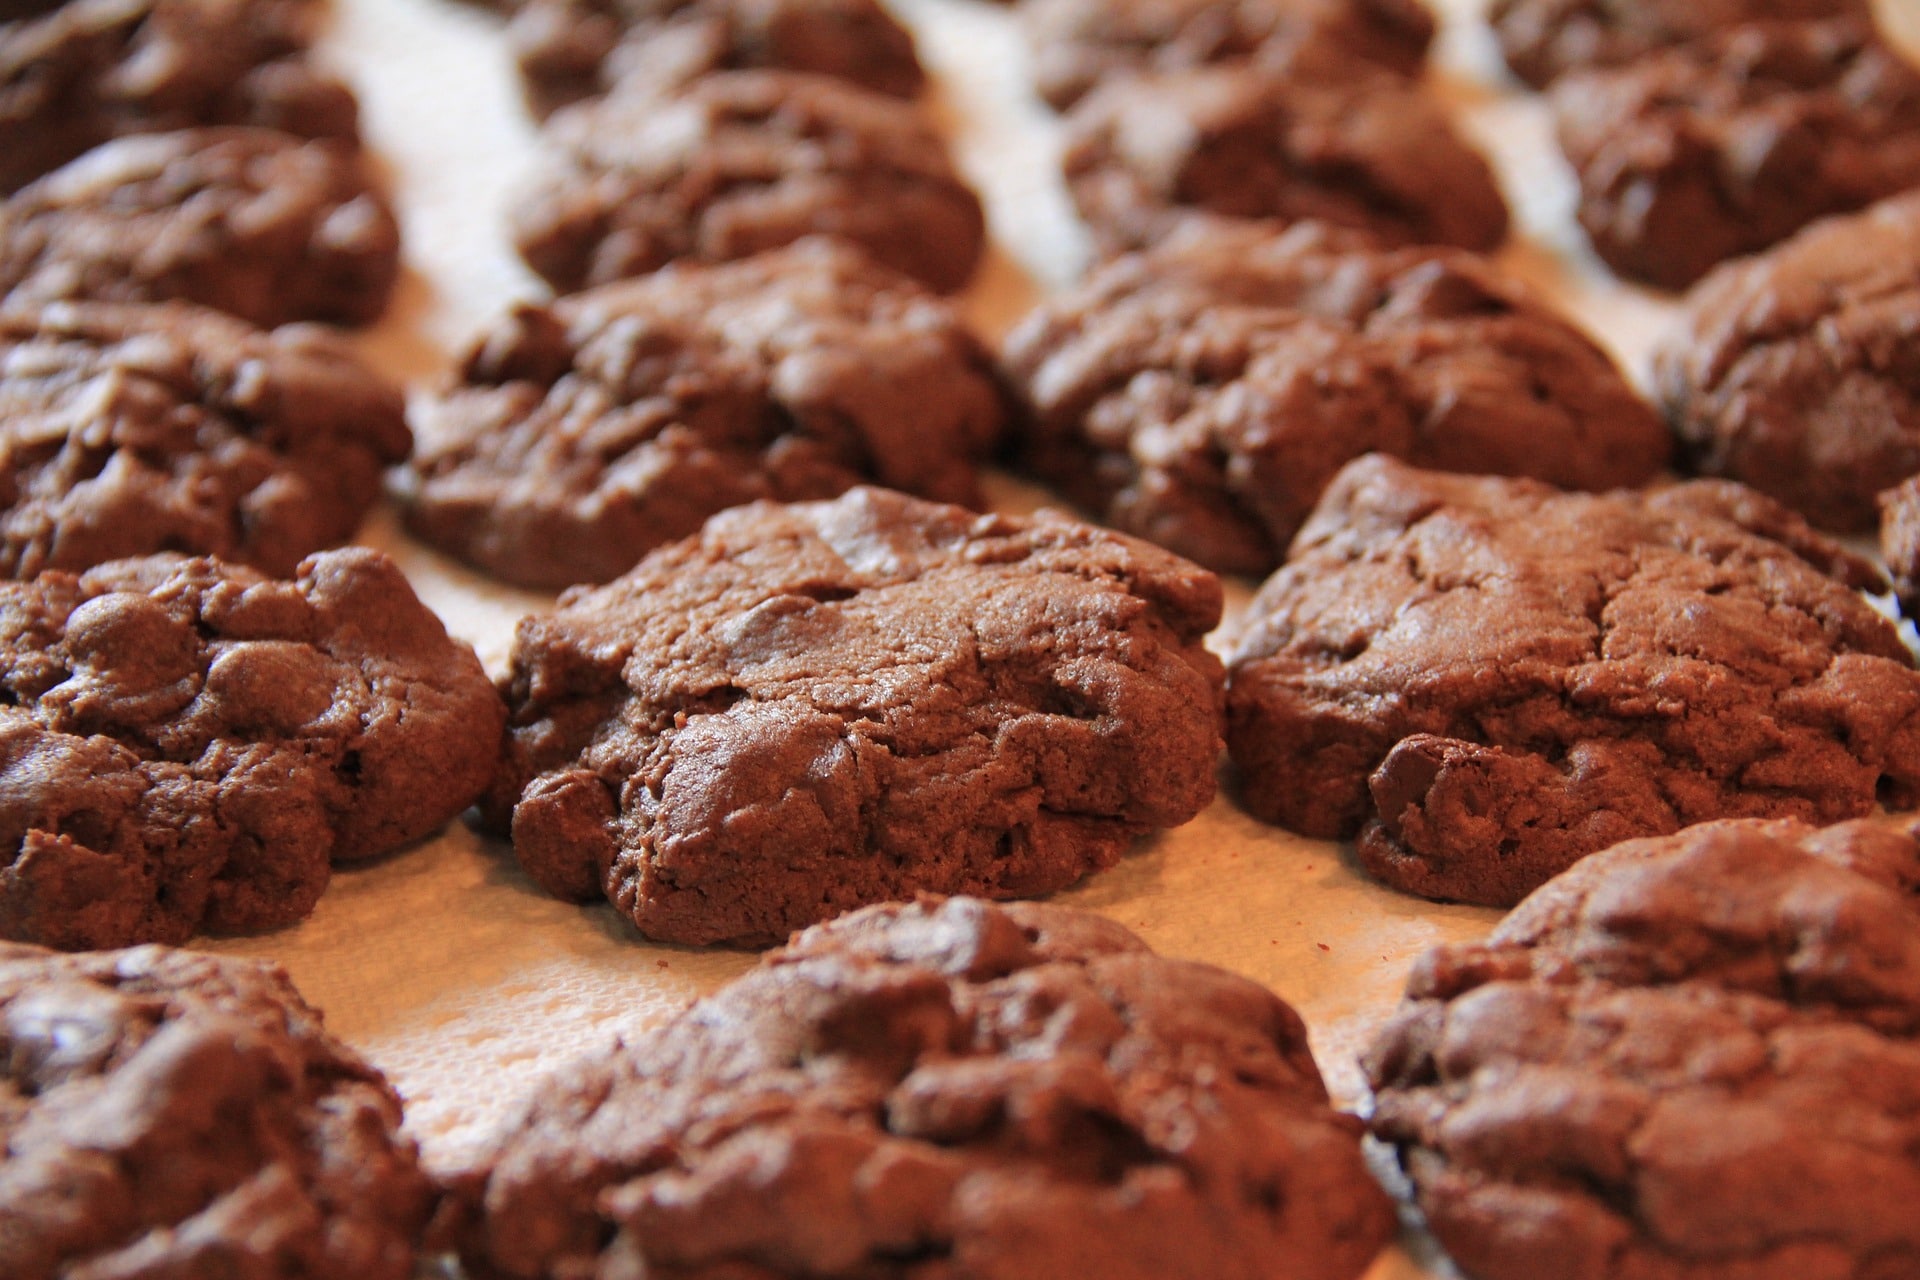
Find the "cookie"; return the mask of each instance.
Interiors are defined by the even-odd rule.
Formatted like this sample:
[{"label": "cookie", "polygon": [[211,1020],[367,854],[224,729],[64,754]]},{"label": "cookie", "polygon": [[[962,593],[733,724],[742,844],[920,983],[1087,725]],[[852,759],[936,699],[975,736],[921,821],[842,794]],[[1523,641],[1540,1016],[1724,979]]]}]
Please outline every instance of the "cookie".
[{"label": "cookie", "polygon": [[875,0],[527,0],[509,24],[507,35],[522,73],[530,106],[541,117],[580,99],[597,96],[632,77],[683,79],[713,71],[768,68],[833,76],[880,93],[911,99],[921,91],[925,80],[910,33]]},{"label": "cookie", "polygon": [[0,1199],[9,1280],[57,1280],[62,1277],[243,1277],[260,1280],[352,1275],[363,1280],[409,1280],[434,1195],[411,1142],[400,1134],[401,1101],[377,1071],[332,1035],[276,965],[152,947],[71,957],[0,942],[0,1137],[7,1158]]},{"label": "cookie", "polygon": [[1086,96],[1067,116],[1063,165],[1072,198],[1101,248],[1112,253],[1153,243],[1195,213],[1279,223],[1313,219],[1367,231],[1389,245],[1444,244],[1487,252],[1507,235],[1507,210],[1488,163],[1457,136],[1438,102],[1389,76],[1356,73],[1337,78],[1276,76],[1245,64],[1119,77]]},{"label": "cookie", "polygon": [[567,593],[553,612],[521,621],[506,684],[510,745],[486,812],[511,831],[518,860],[548,892],[581,901],[606,896],[651,939],[761,946],[848,908],[934,890],[1002,897],[1046,895],[1114,862],[1139,835],[1188,820],[1211,800],[1218,747],[1219,662],[1201,644],[1223,605],[1217,578],[1162,551],[1047,512],[1027,520],[931,504],[885,490],[861,487],[828,504],[756,504],[715,515],[697,536],[660,548],[612,585]]},{"label": "cookie", "polygon": [[276,130],[225,128],[127,136],[104,144],[0,202],[0,296],[10,303],[79,299],[119,302],[190,301],[222,310],[265,328],[305,319],[344,325],[368,325],[383,313],[399,273],[399,228],[389,204],[370,184],[357,150],[337,142],[306,140]]},{"label": "cookie", "polygon": [[871,908],[813,929],[645,1038],[581,1060],[551,1078],[463,1176],[451,1199],[464,1210],[463,1255],[484,1274],[903,1280],[921,1276],[1265,1279],[1282,1271],[1296,1280],[1356,1278],[1393,1232],[1392,1208],[1361,1161],[1357,1121],[1332,1109],[1297,1013],[1261,986],[1213,966],[1157,956],[1129,931],[1098,916],[1062,908],[953,898]]},{"label": "cookie", "polygon": [[1877,523],[1877,491],[1920,470],[1920,351],[1913,342],[1915,314],[1920,314],[1920,191],[1871,206],[1862,213],[1825,219],[1759,255],[1726,263],[1690,290],[1681,322],[1654,348],[1653,367],[1657,391],[1692,466],[1701,472],[1740,480],[1785,502],[1817,525],[1845,532],[1870,532]]},{"label": "cookie", "polygon": [[1044,302],[1009,334],[1002,358],[1024,405],[1020,462],[1104,520],[1219,571],[1264,575],[1276,566],[1300,523],[1341,465],[1372,449],[1445,470],[1531,475],[1570,487],[1601,488],[1644,483],[1661,469],[1670,451],[1670,433],[1596,345],[1527,289],[1467,252],[1433,248],[1377,249],[1353,234],[1305,222],[1281,234],[1246,226],[1211,227],[1105,263],[1080,285]]},{"label": "cookie", "polygon": [[485,787],[499,747],[504,710],[469,646],[451,639],[387,556],[368,548],[317,553],[289,580],[213,560],[162,556],[115,561],[78,576],[53,570],[29,582],[0,582],[0,773],[0,821],[10,853],[0,872],[0,937],[69,949],[180,941],[199,931],[254,931],[287,925],[307,915],[327,883],[330,864],[385,853],[430,833],[467,807]]},{"label": "cookie", "polygon": [[945,293],[968,281],[984,249],[985,223],[979,200],[959,178],[938,135],[910,104],[825,77],[771,70],[714,73],[656,95],[637,89],[581,103],[553,116],[542,133],[551,159],[511,212],[513,240],[530,266],[563,293],[644,274],[682,257],[711,262],[746,257],[818,232],[853,240],[881,262]]},{"label": "cookie", "polygon": [[305,0],[71,0],[44,15],[0,26],[0,192],[11,192],[113,137],[210,125],[249,125],[275,128],[310,138],[357,139],[357,106],[348,88],[306,61],[313,28],[324,7]]},{"label": "cookie", "polygon": [[408,525],[421,539],[519,586],[550,589],[616,578],[656,545],[692,534],[714,512],[751,501],[829,498],[867,480],[941,500],[981,506],[974,468],[1000,437],[1007,410],[986,355],[947,303],[844,243],[817,238],[717,267],[688,263],[537,306],[523,304],[481,335],[467,355],[460,383],[415,411],[423,444],[398,485]]},{"label": "cookie", "polygon": [[0,576],[29,577],[47,568],[81,569],[113,558],[162,551],[214,554],[284,576],[309,552],[348,539],[378,495],[382,468],[405,459],[411,443],[400,392],[367,369],[341,339],[311,326],[266,332],[219,313],[178,303],[153,306],[63,303],[40,307],[0,307],[0,496]]},{"label": "cookie", "polygon": [[1793,1280],[1914,1275],[1920,1271],[1920,1153],[1913,1138],[1920,1100],[1920,822],[1893,827],[1861,821],[1821,830],[1795,822],[1727,821],[1600,852],[1532,895],[1483,944],[1440,948],[1417,964],[1404,1003],[1363,1059],[1375,1092],[1374,1132],[1397,1147],[1430,1229],[1468,1274],[1485,1279]]},{"label": "cookie", "polygon": [[1568,73],[1555,81],[1549,98],[1561,146],[1579,178],[1578,216],[1601,259],[1625,277],[1669,289],[1684,289],[1726,258],[1763,250],[1820,216],[1847,211],[1920,184],[1920,74],[1858,21],[1743,25],[1706,42],[1654,52],[1622,67]]},{"label": "cookie", "polygon": [[1896,593],[1908,617],[1920,618],[1920,477],[1915,477],[1881,495],[1882,514],[1881,535],[1882,551],[1890,570]]},{"label": "cookie", "polygon": [[1719,817],[1792,817],[1824,823],[1920,802],[1920,674],[1896,630],[1855,588],[1882,586],[1875,569],[1764,496],[1727,481],[1697,481],[1654,492],[1562,493],[1535,481],[1422,472],[1377,455],[1344,469],[1295,541],[1288,564],[1260,589],[1229,663],[1228,739],[1247,807],[1261,817],[1315,837],[1358,837],[1359,859],[1371,874],[1403,892],[1490,905],[1510,905],[1588,852]]},{"label": "cookie", "polygon": [[1493,0],[1487,14],[1506,64],[1519,78],[1536,87],[1544,87],[1563,72],[1576,69],[1627,65],[1659,50],[1706,40],[1739,24],[1769,21],[1808,21],[1835,18],[1871,21],[1871,0],[1629,0]]},{"label": "cookie", "polygon": [[1436,29],[1433,16],[1421,0],[1029,0],[1018,10],[1032,57],[1034,82],[1042,98],[1064,111],[1107,77],[1146,70],[1174,71],[1216,63],[1249,61],[1278,71],[1305,62],[1320,66],[1359,63],[1413,79],[1421,73]]}]

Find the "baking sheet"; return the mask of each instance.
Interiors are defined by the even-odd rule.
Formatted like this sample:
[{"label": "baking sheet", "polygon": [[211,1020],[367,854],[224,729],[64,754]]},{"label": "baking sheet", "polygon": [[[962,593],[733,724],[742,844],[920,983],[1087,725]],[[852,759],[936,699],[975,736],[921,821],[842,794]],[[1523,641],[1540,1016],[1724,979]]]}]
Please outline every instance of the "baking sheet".
[{"label": "baking sheet", "polygon": [[[455,1168],[550,1068],[613,1037],[638,1033],[750,966],[752,955],[648,944],[606,905],[584,909],[546,897],[516,867],[509,848],[457,824],[438,837],[369,866],[339,871],[310,920],[274,935],[201,941],[206,950],[279,960],[339,1033],[384,1069],[406,1099],[410,1126],[431,1168]],[[502,211],[535,156],[533,126],[521,107],[497,16],[454,0],[339,0],[323,54],[359,91],[370,145],[381,158],[401,213],[410,269],[388,318],[359,341],[370,360],[417,392],[441,376],[464,339],[509,302],[545,292],[507,246]],[[1160,952],[1218,963],[1269,985],[1302,1012],[1336,1100],[1353,1108],[1365,1099],[1355,1056],[1396,1001],[1410,961],[1430,945],[1482,937],[1500,913],[1415,900],[1370,883],[1342,846],[1297,838],[1245,816],[1223,794],[1198,820],[1140,844],[1128,859],[1055,899],[1105,914],[1137,930]],[[1089,256],[1058,176],[1055,120],[1028,91],[1026,54],[1008,11],[980,0],[891,0],[919,36],[922,59],[938,81],[928,106],[950,134],[958,163],[985,198],[997,247],[963,304],[983,334],[994,338],[1042,292],[1072,280]],[[1517,219],[1504,265],[1553,291],[1636,373],[1672,307],[1660,297],[1610,281],[1572,224],[1573,187],[1538,101],[1511,90],[1473,0],[1439,0],[1445,23],[1432,81],[1498,168]],[[422,596],[496,673],[504,667],[514,622],[549,598],[504,588],[410,542],[383,512],[360,535],[397,556]],[[1369,1280],[1447,1275],[1429,1242],[1413,1230],[1369,1272]],[[1888,0],[1884,16],[1910,47],[1920,47],[1920,0]],[[1044,495],[1004,477],[990,487],[997,506],[1028,510]],[[1249,583],[1229,591],[1243,605]]]}]

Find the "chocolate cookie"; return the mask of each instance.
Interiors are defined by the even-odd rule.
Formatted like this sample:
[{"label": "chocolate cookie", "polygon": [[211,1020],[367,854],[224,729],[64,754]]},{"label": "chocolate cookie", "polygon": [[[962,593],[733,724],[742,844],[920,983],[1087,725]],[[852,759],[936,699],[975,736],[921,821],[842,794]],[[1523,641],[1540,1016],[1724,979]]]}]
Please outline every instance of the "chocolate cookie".
[{"label": "chocolate cookie", "polygon": [[508,26],[508,38],[524,76],[530,106],[542,117],[569,103],[602,94],[631,77],[684,78],[713,71],[769,68],[837,77],[881,93],[906,98],[917,95],[925,82],[911,35],[875,0],[527,0]]},{"label": "chocolate cookie", "polygon": [[1306,222],[1278,235],[1257,227],[1211,227],[1108,262],[1079,286],[1041,304],[1006,339],[1004,361],[1027,410],[1021,462],[1107,521],[1220,571],[1263,574],[1277,565],[1296,529],[1340,466],[1372,449],[1445,470],[1531,475],[1571,487],[1598,488],[1644,483],[1663,467],[1670,433],[1596,345],[1526,289],[1472,254],[1445,249],[1377,249],[1358,236]]},{"label": "chocolate cookie", "polygon": [[1348,1280],[1359,1275],[1393,1232],[1392,1208],[1361,1160],[1357,1121],[1332,1109],[1297,1013],[1258,984],[1211,966],[1157,956],[1127,930],[1098,916],[1061,908],[956,898],[870,908],[810,930],[645,1039],[583,1060],[552,1078],[456,1187],[452,1201],[466,1211],[462,1253],[485,1274],[908,1280],[912,1277],[1267,1280]]},{"label": "chocolate cookie", "polygon": [[1358,836],[1362,864],[1390,886],[1431,897],[1507,906],[1588,853],[1625,838],[1662,834],[1715,817],[1756,816],[1832,821],[1920,801],[1920,675],[1896,630],[1855,588],[1882,585],[1875,570],[1763,495],[1727,481],[1699,481],[1649,493],[1565,494],[1534,481],[1425,473],[1376,455],[1343,470],[1295,541],[1289,563],[1259,591],[1230,663],[1228,736],[1248,807],[1261,817],[1317,837]]},{"label": "chocolate cookie", "polygon": [[1444,244],[1484,251],[1494,249],[1507,235],[1507,210],[1487,162],[1458,137],[1437,102],[1385,73],[1355,73],[1336,78],[1278,76],[1244,64],[1121,77],[1088,95],[1069,113],[1063,165],[1073,200],[1102,248],[1115,252],[1151,244],[1194,213],[1286,223],[1312,218],[1367,231],[1389,244]]},{"label": "chocolate cookie", "polygon": [[410,443],[401,395],[362,364],[343,341],[314,327],[291,327],[268,333],[213,311],[182,305],[53,304],[0,310],[0,576],[29,577],[47,568],[78,569],[119,557],[166,550],[213,554],[285,575],[309,552],[349,538],[378,494],[382,468],[406,458]]},{"label": "chocolate cookie", "polygon": [[1552,86],[1551,103],[1561,145],[1580,178],[1579,218],[1601,258],[1622,275],[1669,289],[1685,288],[1726,258],[1764,249],[1820,216],[1847,211],[1920,184],[1920,75],[1874,35],[1868,23],[1844,22],[1748,24],[1701,43],[1654,52],[1624,66],[1565,74]]},{"label": "chocolate cookie", "polygon": [[411,1142],[400,1135],[400,1100],[377,1071],[323,1028],[320,1013],[304,1002],[278,966],[151,947],[70,957],[0,942],[0,1147],[7,1155],[0,1187],[0,1250],[9,1280],[60,1280],[67,1277],[246,1277],[250,1280],[303,1280],[325,1276],[409,1280],[434,1195]]},{"label": "chocolate cookie", "polygon": [[304,319],[355,326],[370,323],[384,310],[399,272],[399,230],[390,205],[370,185],[357,150],[335,141],[311,141],[274,130],[225,128],[130,136],[103,145],[0,202],[0,296],[13,303],[75,298],[135,303],[179,299],[211,306],[267,328]]},{"label": "chocolate cookie", "polygon": [[1871,0],[1626,0],[1493,0],[1488,15],[1507,65],[1524,81],[1541,88],[1568,70],[1628,65],[1658,50],[1705,40],[1740,24],[1767,21],[1810,21],[1837,17],[1871,22]]},{"label": "chocolate cookie", "polygon": [[1862,213],[1821,221],[1760,255],[1724,264],[1689,292],[1684,319],[1654,350],[1654,374],[1660,397],[1693,466],[1704,473],[1735,478],[1776,497],[1821,526],[1849,532],[1869,532],[1877,522],[1877,491],[1920,470],[1920,346],[1914,342],[1915,316],[1920,314],[1920,192],[1872,206]]},{"label": "chocolate cookie", "polygon": [[0,192],[11,191],[116,136],[212,125],[261,125],[313,138],[357,139],[357,107],[349,89],[305,60],[319,6],[304,0],[71,0],[43,16],[0,25]]},{"label": "chocolate cookie", "polygon": [[1202,645],[1223,604],[1217,578],[1163,551],[1048,513],[1026,520],[928,504],[887,490],[859,488],[831,503],[743,506],[713,517],[698,536],[659,549],[610,586],[568,593],[554,612],[521,621],[507,687],[511,743],[487,809],[497,822],[508,816],[519,861],[551,893],[584,901],[604,894],[650,938],[687,943],[764,944],[848,908],[929,890],[1005,897],[1047,894],[1114,862],[1138,835],[1188,820],[1211,800],[1218,743],[1219,662]]},{"label": "chocolate cookie", "polygon": [[821,76],[768,70],[709,74],[656,96],[637,89],[581,103],[555,115],[544,129],[544,144],[555,156],[512,212],[513,239],[530,265],[563,293],[646,273],[679,258],[719,261],[749,256],[817,232],[854,240],[881,262],[948,293],[968,281],[984,249],[985,221],[978,199],[957,176],[938,135],[910,104]]},{"label": "chocolate cookie", "polygon": [[1920,1084],[1920,823],[1894,828],[1861,821],[1819,831],[1794,822],[1731,821],[1622,845],[1590,858],[1530,897],[1481,945],[1439,948],[1416,965],[1405,1002],[1364,1059],[1376,1096],[1373,1130],[1398,1148],[1430,1228],[1466,1272],[1481,1279],[1792,1280],[1920,1275],[1920,1151],[1914,1139]]},{"label": "chocolate cookie", "polygon": [[461,382],[416,412],[423,444],[398,486],[410,529],[432,544],[510,582],[546,590],[612,579],[660,544],[691,534],[714,512],[755,500],[829,498],[867,480],[945,501],[981,506],[974,466],[999,439],[1007,412],[986,355],[946,303],[844,243],[818,238],[714,268],[688,263],[537,306],[521,305],[479,338],[466,357]]},{"label": "chocolate cookie", "polygon": [[0,777],[0,822],[9,852],[0,873],[0,937],[72,949],[182,940],[198,931],[253,931],[290,924],[308,914],[328,881],[330,863],[382,854],[430,833],[470,804],[486,784],[499,747],[503,710],[470,647],[450,639],[392,562],[375,550],[354,548],[315,554],[287,581],[213,560],[162,556],[111,562],[78,576],[52,570],[30,582],[0,582]]},{"label": "chocolate cookie", "polygon": [[1278,72],[1301,63],[1337,67],[1356,62],[1411,78],[1421,74],[1435,31],[1434,17],[1421,0],[1028,0],[1019,10],[1032,56],[1034,80],[1041,96],[1058,109],[1067,109],[1106,77],[1149,70],[1174,71],[1216,63],[1250,61]]},{"label": "chocolate cookie", "polygon": [[1915,477],[1882,495],[1880,501],[1882,512],[1881,537],[1882,550],[1892,575],[1894,588],[1907,615],[1920,619],[1920,477]]}]

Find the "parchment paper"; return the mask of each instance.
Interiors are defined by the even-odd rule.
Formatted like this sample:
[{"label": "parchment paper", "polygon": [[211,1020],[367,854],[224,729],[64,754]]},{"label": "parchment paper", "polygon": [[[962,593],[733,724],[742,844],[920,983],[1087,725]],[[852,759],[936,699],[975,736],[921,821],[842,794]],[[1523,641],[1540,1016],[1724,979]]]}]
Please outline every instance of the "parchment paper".
[{"label": "parchment paper", "polygon": [[[607,906],[584,909],[545,897],[516,868],[509,849],[457,824],[440,836],[369,866],[339,871],[311,919],[287,931],[243,939],[201,940],[206,950],[278,959],[338,1032],[387,1072],[407,1101],[410,1127],[431,1167],[456,1167],[493,1122],[512,1111],[544,1071],[619,1034],[635,1034],[747,968],[752,956],[648,944]],[[534,157],[534,128],[522,109],[496,16],[453,0],[342,0],[322,53],[359,91],[369,143],[382,159],[402,216],[410,270],[388,319],[361,340],[366,355],[416,393],[442,375],[462,341],[508,302],[544,293],[505,241],[504,203]],[[1341,846],[1296,838],[1243,815],[1224,794],[1194,823],[1142,843],[1124,862],[1056,899],[1101,912],[1137,930],[1162,953],[1212,961],[1266,983],[1302,1012],[1336,1099],[1353,1108],[1365,1103],[1355,1055],[1396,1000],[1412,958],[1434,944],[1483,936],[1498,912],[1428,903],[1371,884]],[[1026,54],[1007,10],[976,0],[893,0],[938,82],[929,105],[952,138],[958,162],[985,199],[998,247],[964,302],[971,320],[994,338],[1042,292],[1073,279],[1089,256],[1057,174],[1058,126],[1029,90]],[[1553,147],[1542,107],[1503,75],[1474,0],[1447,0],[1433,83],[1499,168],[1518,226],[1504,263],[1563,298],[1638,376],[1647,345],[1670,316],[1669,300],[1610,281],[1572,223],[1573,181]],[[425,600],[499,672],[518,618],[549,599],[500,587],[413,543],[382,513],[360,535],[398,557]],[[1449,1274],[1413,1228],[1368,1275],[1373,1280]],[[1920,0],[1890,0],[1885,17],[1907,40],[1920,42]],[[1028,510],[1045,496],[1011,480],[993,482],[997,505]],[[1241,605],[1251,583],[1229,593]]]}]

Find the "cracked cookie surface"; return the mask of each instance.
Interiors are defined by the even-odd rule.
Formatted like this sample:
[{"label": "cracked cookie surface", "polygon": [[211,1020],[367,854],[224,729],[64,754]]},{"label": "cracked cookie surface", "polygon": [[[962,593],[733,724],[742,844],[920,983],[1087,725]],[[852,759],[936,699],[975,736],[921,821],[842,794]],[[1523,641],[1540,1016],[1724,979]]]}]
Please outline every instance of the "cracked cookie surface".
[{"label": "cracked cookie surface", "polygon": [[1920,475],[1881,495],[1881,548],[1890,570],[1896,592],[1908,616],[1920,618]]},{"label": "cracked cookie surface", "polygon": [[1704,473],[1737,479],[1777,498],[1823,527],[1859,534],[1875,527],[1877,492],[1920,470],[1920,348],[1913,340],[1914,316],[1920,313],[1920,197],[1919,193],[1883,201],[1858,214],[1827,219],[1758,255],[1726,264],[1689,291],[1682,320],[1653,350],[1654,384],[1693,467]]},{"label": "cracked cookie surface", "polygon": [[972,513],[864,487],[829,503],[749,505],[715,515],[697,536],[658,549],[615,583],[565,595],[556,611],[521,622],[507,685],[511,742],[487,810],[510,829],[521,865],[549,892],[583,901],[605,895],[650,938],[687,943],[764,944],[851,907],[933,890],[1003,897],[1045,895],[1113,863],[1138,835],[1188,820],[1212,798],[1218,743],[1219,662],[1201,644],[1223,607],[1215,576],[1144,543],[1047,513],[1030,519]]},{"label": "cracked cookie surface", "polygon": [[1920,823],[1863,821],[1820,830],[1792,821],[1718,821],[1669,837],[1633,841],[1592,856],[1526,899],[1484,944],[1441,948],[1418,961],[1404,1002],[1362,1060],[1375,1093],[1374,1133],[1397,1146],[1430,1228],[1468,1274],[1493,1280],[1645,1278],[1649,1280],[1865,1280],[1920,1270],[1920,959]]},{"label": "cracked cookie surface", "polygon": [[1116,1280],[1177,1276],[1262,1280],[1279,1260],[1296,1280],[1346,1280],[1359,1274],[1393,1231],[1390,1205],[1360,1159],[1357,1122],[1331,1108],[1297,1014],[1260,985],[1210,966],[1156,956],[1128,930],[1095,915],[1053,907],[956,898],[870,908],[802,933],[747,974],[634,1045],[584,1060],[554,1078],[454,1191],[467,1217],[463,1254],[507,1275],[641,1273],[680,1280],[729,1277],[888,1280],[1095,1276]]},{"label": "cracked cookie surface", "polygon": [[71,0],[48,13],[0,26],[0,192],[12,191],[108,140],[125,134],[169,131],[207,125],[248,125],[278,129],[305,137],[357,141],[357,104],[347,87],[309,63],[306,57],[320,7],[305,0]]},{"label": "cracked cookie surface", "polygon": [[1727,258],[1763,250],[1819,217],[1855,209],[1920,183],[1920,75],[1865,22],[1748,23],[1696,44],[1660,50],[1624,66],[1568,73],[1556,81],[1549,96],[1560,144],[1580,181],[1578,217],[1600,257],[1620,275],[1668,289],[1684,289]]},{"label": "cracked cookie surface", "polygon": [[213,311],[185,305],[58,304],[0,307],[0,499],[0,575],[25,578],[49,568],[77,570],[111,559],[163,551],[218,555],[286,576],[307,553],[350,537],[378,495],[382,468],[405,459],[411,443],[400,392],[364,366],[342,339],[317,327],[295,326],[267,332]]},{"label": "cracked cookie surface", "polygon": [[1219,65],[1180,71],[1143,73],[1110,81],[1080,101],[1067,116],[1063,165],[1071,196],[1100,248],[1112,253],[1153,244],[1198,214],[1288,224],[1310,218],[1365,231],[1388,245],[1441,244],[1488,252],[1504,241],[1509,224],[1506,206],[1487,161],[1461,139],[1436,101],[1386,72],[1289,76],[1249,66]]},{"label": "cracked cookie surface", "polygon": [[980,203],[952,166],[944,142],[913,105],[824,76],[774,71],[717,72],[655,93],[636,87],[567,108],[548,121],[542,136],[552,156],[510,212],[514,242],[530,266],[563,293],[648,273],[678,258],[714,262],[746,257],[815,234],[836,235],[862,245],[875,259],[944,293],[964,287],[985,249],[985,223]]},{"label": "cracked cookie surface", "polygon": [[434,1195],[411,1142],[400,1135],[400,1101],[378,1072],[331,1035],[277,966],[155,947],[67,956],[0,942],[0,1128],[7,1168],[0,1180],[0,1233],[9,1280],[52,1280],[80,1276],[243,1276],[253,1280],[315,1280],[320,1277],[409,1280]]},{"label": "cracked cookie surface", "polygon": [[391,207],[368,181],[359,151],[333,140],[306,140],[276,130],[229,128],[135,135],[107,142],[0,202],[0,297],[12,305],[83,299],[124,303],[181,300],[215,308],[266,328],[303,320],[349,325],[368,325],[383,312],[399,273],[399,228]]},{"label": "cracked cookie surface", "polygon": [[112,562],[76,576],[54,570],[30,582],[0,582],[0,823],[8,862],[0,870],[0,936],[69,949],[183,940],[197,931],[259,931],[303,919],[323,892],[332,863],[385,853],[436,830],[479,796],[497,759],[504,709],[470,647],[450,638],[390,559],[368,548],[315,554],[287,581],[211,560],[161,556]]},{"label": "cracked cookie surface", "polygon": [[1376,455],[1344,469],[1296,540],[1289,562],[1260,589],[1229,664],[1228,743],[1241,774],[1243,802],[1259,816],[1315,837],[1357,837],[1362,864],[1390,886],[1432,897],[1507,906],[1585,855],[1616,842],[1726,816],[1796,817],[1826,823],[1920,801],[1920,675],[1897,631],[1856,588],[1883,586],[1876,570],[1767,497],[1727,481],[1699,481],[1644,493],[1566,494],[1532,481],[1425,473]]},{"label": "cracked cookie surface", "polygon": [[1098,267],[1084,283],[1042,304],[1007,337],[1002,361],[1027,410],[1018,443],[1022,464],[1109,523],[1223,572],[1266,574],[1280,562],[1293,535],[1339,467],[1362,453],[1381,450],[1439,470],[1531,475],[1564,486],[1594,489],[1645,483],[1663,467],[1670,449],[1670,433],[1597,345],[1527,289],[1465,252],[1429,249],[1386,250],[1316,223],[1278,233],[1228,225],[1207,227]]},{"label": "cracked cookie surface", "polygon": [[893,97],[912,98],[925,84],[911,34],[875,0],[531,0],[519,6],[506,31],[536,114],[545,115],[575,101],[600,95],[635,77],[684,79],[714,71],[768,68],[832,76]]},{"label": "cracked cookie surface", "polygon": [[1704,41],[1738,25],[1754,22],[1806,21],[1839,18],[1871,22],[1871,0],[1629,0],[1493,0],[1488,16],[1506,63],[1522,80],[1542,88],[1562,73],[1578,69],[1625,65],[1664,48]]},{"label": "cracked cookie surface", "polygon": [[988,357],[948,304],[848,245],[812,238],[794,246],[721,265],[678,264],[648,277],[517,309],[474,343],[458,384],[415,409],[422,444],[399,483],[408,525],[418,536],[510,582],[549,589],[616,578],[656,545],[691,534],[717,510],[751,501],[829,498],[868,480],[933,499],[980,506],[975,467],[998,442],[1007,412]]}]

